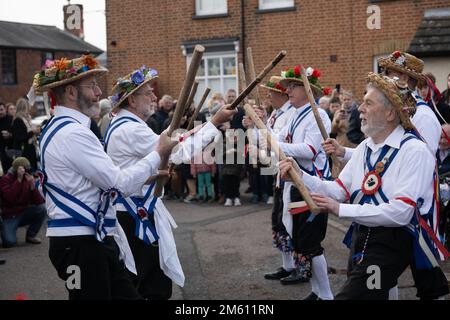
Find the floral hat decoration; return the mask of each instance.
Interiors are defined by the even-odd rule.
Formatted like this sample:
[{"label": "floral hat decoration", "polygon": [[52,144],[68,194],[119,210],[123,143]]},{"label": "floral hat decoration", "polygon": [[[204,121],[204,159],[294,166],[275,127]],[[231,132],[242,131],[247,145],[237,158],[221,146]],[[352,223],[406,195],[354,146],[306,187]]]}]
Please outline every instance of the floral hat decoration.
[{"label": "floral hat decoration", "polygon": [[104,73],[108,71],[107,69],[99,65],[96,59],[91,55],[84,55],[80,57],[70,60],[66,58],[62,58],[58,60],[46,60],[46,61],[41,71],[35,74],[32,87],[36,92],[40,93],[59,86],[70,83],[91,74],[98,73]]},{"label": "floral hat decoration", "polygon": [[262,85],[259,85],[263,88],[265,88],[272,91],[284,94],[286,93],[286,88],[281,85],[280,82],[280,81],[282,78],[278,76],[272,76],[268,82]]},{"label": "floral hat decoration", "polygon": [[424,68],[424,62],[416,57],[408,53],[399,51],[395,51],[387,57],[381,58],[378,59],[378,63],[384,70],[388,69],[392,69],[407,74],[411,77],[421,82],[425,80],[425,79],[422,73]]},{"label": "floral hat decoration", "polygon": [[129,74],[125,76],[118,79],[116,83],[112,89],[111,95],[109,98],[111,102],[112,106],[112,112],[116,113],[121,104],[132,94],[144,85],[149,82],[159,77],[157,70],[148,67],[143,65],[140,69],[136,70]]},{"label": "floral hat decoration", "polygon": [[[300,71],[302,65],[298,65],[294,67],[289,67],[282,71],[280,83],[282,86],[287,88],[289,82],[298,82],[303,84],[303,82]],[[317,69],[310,67],[306,67],[306,74],[310,83],[311,88],[316,95],[322,95],[323,91],[321,84],[320,85],[319,79],[321,76],[321,72]]]}]

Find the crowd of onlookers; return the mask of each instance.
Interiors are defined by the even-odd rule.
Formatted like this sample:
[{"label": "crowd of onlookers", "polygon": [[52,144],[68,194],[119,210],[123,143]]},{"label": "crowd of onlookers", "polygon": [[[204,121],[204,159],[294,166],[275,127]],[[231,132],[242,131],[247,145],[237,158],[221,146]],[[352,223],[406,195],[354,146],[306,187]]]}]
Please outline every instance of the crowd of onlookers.
[{"label": "crowd of onlookers", "polygon": [[[171,165],[169,179],[165,187],[165,199],[177,199],[186,203],[218,203],[227,206],[242,206],[241,192],[248,193],[251,203],[273,204],[274,175],[260,173],[269,165],[258,160],[254,163],[249,163],[248,148],[240,148],[237,135],[226,129],[239,129],[245,133],[246,129],[243,125],[244,111],[242,107],[238,107],[238,111],[231,121],[221,126],[222,138],[214,140],[214,152],[210,148],[187,163]],[[33,174],[39,164],[38,139],[41,128],[32,124],[30,113],[30,104],[26,98],[21,98],[14,104],[0,102],[0,182],[1,238],[3,247],[13,246],[17,242],[16,231],[19,226],[27,225],[26,241],[32,243],[41,243],[36,236],[45,218],[44,200],[36,189]],[[359,104],[350,91],[337,88],[319,99],[318,105],[327,112],[332,122],[331,135],[344,147],[355,147],[365,138],[360,129],[361,123],[358,108]],[[435,78],[428,73],[429,81],[419,87],[419,93],[435,112],[439,113],[438,118],[444,126],[442,131],[450,135],[450,125],[444,125],[445,121],[450,119],[450,74],[448,78],[447,89],[440,94],[434,86]],[[152,107],[152,113],[146,122],[155,133],[159,134],[169,126],[177,102],[170,95],[163,95]],[[215,92],[196,116],[196,124],[207,122],[222,105],[233,102],[238,94],[231,88],[223,95]],[[91,121],[91,129],[101,141],[111,121],[111,104],[106,98],[100,101],[98,113]],[[182,118],[181,128],[186,128],[194,112],[193,104]],[[272,111],[269,99],[261,99],[268,116]],[[444,151],[446,142],[450,150],[450,140],[444,138],[440,149]],[[240,185],[244,178],[249,184]]]}]

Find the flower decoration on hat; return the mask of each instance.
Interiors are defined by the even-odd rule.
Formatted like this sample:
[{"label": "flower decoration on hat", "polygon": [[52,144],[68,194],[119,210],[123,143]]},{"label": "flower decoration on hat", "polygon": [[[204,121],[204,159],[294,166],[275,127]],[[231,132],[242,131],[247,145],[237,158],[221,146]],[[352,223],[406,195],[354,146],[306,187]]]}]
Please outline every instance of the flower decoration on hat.
[{"label": "flower decoration on hat", "polygon": [[136,70],[122,78],[118,79],[115,86],[113,88],[113,93],[110,98],[113,108],[117,107],[131,94],[138,89],[142,85],[158,76],[157,70],[148,67],[144,65],[140,69]]},{"label": "flower decoration on hat", "polygon": [[81,58],[70,60],[66,58],[62,58],[58,60],[46,60],[40,72],[35,75],[33,81],[33,87],[38,88],[44,86],[73,78],[87,71],[92,70],[97,68],[98,64],[97,60],[90,55],[83,55]]},{"label": "flower decoration on hat", "polygon": [[396,64],[401,66],[405,66],[406,60],[406,58],[403,53],[399,51],[396,51],[392,53],[389,58]]},{"label": "flower decoration on hat", "polygon": [[[287,68],[283,71],[281,73],[282,80],[281,83],[285,87],[289,81],[295,81],[303,83],[300,70],[301,70],[302,65],[298,65],[296,66]],[[321,76],[321,71],[308,66],[305,70],[309,81],[311,85],[313,90],[317,93],[322,93],[322,88],[319,80]]]}]

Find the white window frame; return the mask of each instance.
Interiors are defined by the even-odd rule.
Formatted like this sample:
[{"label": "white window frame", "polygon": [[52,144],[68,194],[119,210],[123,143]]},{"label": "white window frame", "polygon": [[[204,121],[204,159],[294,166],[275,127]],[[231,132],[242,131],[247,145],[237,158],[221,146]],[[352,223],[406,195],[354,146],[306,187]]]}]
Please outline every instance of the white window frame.
[{"label": "white window frame", "polygon": [[264,0],[259,0],[259,9],[262,10],[266,10],[284,8],[291,8],[295,6],[295,0],[279,0],[279,2],[277,3],[268,3]]},{"label": "white window frame", "polygon": [[381,58],[387,57],[391,54],[390,53],[387,53],[383,54],[379,54],[374,56],[373,59],[373,71],[374,73],[378,73],[379,66],[378,63],[378,59]]},{"label": "white window frame", "polygon": [[[238,57],[237,52],[233,51],[234,52],[229,51],[225,52],[216,52],[208,54],[205,53],[202,58],[202,61],[204,61],[204,66],[205,72],[204,76],[196,76],[196,80],[200,81],[204,81],[205,87],[209,87],[209,80],[211,79],[215,80],[220,78],[220,92],[222,95],[226,95],[224,83],[225,84],[224,79],[230,79],[235,78],[235,84],[234,88],[238,93]],[[220,60],[220,75],[216,76],[208,76],[208,65],[207,63],[209,59],[213,59],[218,57]],[[234,58],[236,71],[234,75],[223,75],[223,58]],[[194,100],[197,105],[203,93],[203,92],[197,91]],[[187,56],[187,69],[192,59],[192,54]],[[210,95],[211,95],[215,92],[211,92]]]},{"label": "white window frame", "polygon": [[195,11],[197,16],[212,15],[223,14],[227,14],[228,5],[227,0],[222,0],[225,1],[225,9],[217,8],[216,9],[211,11],[205,10],[201,10],[201,2],[204,1],[217,1],[215,0],[196,0],[195,3],[196,9]]}]

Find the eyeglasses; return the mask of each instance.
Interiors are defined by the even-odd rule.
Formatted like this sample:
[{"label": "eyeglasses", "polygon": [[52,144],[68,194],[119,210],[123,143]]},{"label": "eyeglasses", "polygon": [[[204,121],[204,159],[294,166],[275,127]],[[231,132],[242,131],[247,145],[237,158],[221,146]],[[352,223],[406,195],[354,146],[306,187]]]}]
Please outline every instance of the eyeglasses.
[{"label": "eyeglasses", "polygon": [[100,89],[99,85],[97,84],[99,83],[94,83],[90,84],[80,84],[77,86],[82,87],[86,87],[91,88],[94,92],[96,89]]},{"label": "eyeglasses", "polygon": [[296,82],[290,82],[287,86],[288,89],[292,90],[296,88],[297,87],[303,87],[303,84]]}]

